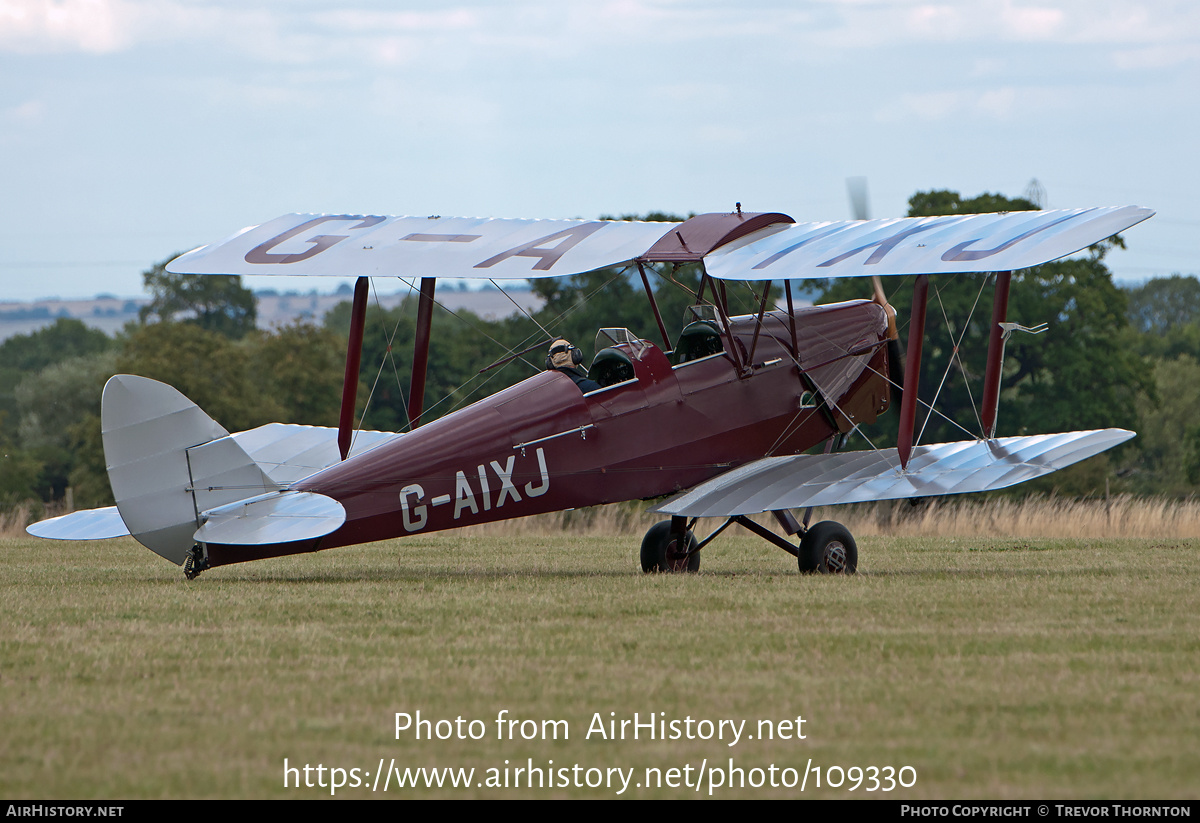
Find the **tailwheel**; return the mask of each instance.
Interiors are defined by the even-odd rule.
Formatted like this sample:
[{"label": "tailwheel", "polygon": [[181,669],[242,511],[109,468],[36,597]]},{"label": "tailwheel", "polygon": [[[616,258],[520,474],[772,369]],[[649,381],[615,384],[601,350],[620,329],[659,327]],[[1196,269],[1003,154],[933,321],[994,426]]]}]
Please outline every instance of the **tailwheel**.
[{"label": "tailwheel", "polygon": [[209,562],[203,547],[196,543],[188,552],[184,563],[183,568],[186,579],[191,580],[195,579],[203,571],[209,568]]},{"label": "tailwheel", "polygon": [[640,555],[643,572],[697,572],[700,564],[700,554],[694,550],[697,542],[691,530],[684,530],[684,540],[680,540],[677,533],[673,533],[671,521],[662,521],[651,527],[646,534],[642,542]]},{"label": "tailwheel", "polygon": [[799,546],[798,561],[800,572],[805,573],[853,574],[857,571],[857,546],[848,529],[841,524],[834,521],[824,521],[816,524],[807,530],[802,538]]}]

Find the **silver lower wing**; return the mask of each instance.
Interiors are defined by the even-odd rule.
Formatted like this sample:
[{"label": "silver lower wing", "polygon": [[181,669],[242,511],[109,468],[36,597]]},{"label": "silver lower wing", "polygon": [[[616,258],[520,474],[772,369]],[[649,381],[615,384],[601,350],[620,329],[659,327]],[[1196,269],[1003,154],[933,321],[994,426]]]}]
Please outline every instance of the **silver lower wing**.
[{"label": "silver lower wing", "polygon": [[897,449],[764,458],[734,469],[673,497],[650,510],[675,516],[724,517],[785,509],[996,490],[1040,477],[1116,446],[1136,435],[1124,429],[1100,430],[933,444],[914,447],[907,469],[901,469]]}]

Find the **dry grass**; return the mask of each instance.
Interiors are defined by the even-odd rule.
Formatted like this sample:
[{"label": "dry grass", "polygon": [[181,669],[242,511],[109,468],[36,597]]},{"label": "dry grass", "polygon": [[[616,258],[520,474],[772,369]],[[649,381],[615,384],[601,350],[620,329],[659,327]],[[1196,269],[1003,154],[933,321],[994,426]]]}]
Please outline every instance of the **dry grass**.
[{"label": "dry grass", "polygon": [[0,508],[0,538],[14,538],[26,536],[25,527],[33,522],[53,516],[63,512],[49,513],[43,514],[42,506],[35,508],[33,504],[28,502],[24,502],[9,509]]},{"label": "dry grass", "polygon": [[[856,536],[965,537],[1069,538],[1127,537],[1132,538],[1200,538],[1200,501],[1134,497],[1123,495],[1106,500],[1034,497],[1025,499],[929,498],[915,506],[906,501],[819,508],[813,512],[812,522],[830,519],[844,523]],[[582,535],[640,535],[663,516],[649,513],[643,504],[618,504],[590,509],[573,510],[471,527],[463,532],[475,535],[551,535],[566,532]],[[772,517],[765,515],[755,518],[766,526],[775,525]],[[719,521],[711,521],[697,529],[704,532],[706,524],[715,527]]]},{"label": "dry grass", "polygon": [[[904,501],[851,508],[854,513],[844,520],[854,533],[865,535],[891,534],[899,536],[994,536],[1032,538],[1200,538],[1200,501],[1189,499],[1182,501],[1121,495],[1109,500],[1034,497],[1018,500],[999,498],[990,500],[943,498],[933,498],[916,507]],[[830,509],[823,513],[837,520],[838,511]]]},{"label": "dry grass", "polygon": [[[966,497],[927,498],[915,506],[905,500],[815,509],[811,523],[829,519],[844,523],[855,536],[1066,538],[1200,538],[1200,499],[1175,500],[1117,495],[1109,500],[1033,497],[1023,499]],[[550,536],[565,532],[576,535],[641,535],[663,516],[648,513],[649,504],[623,503],[486,524],[461,530],[462,534],[476,536]],[[15,538],[25,537],[25,526],[35,521],[65,513],[64,507],[25,503],[7,512],[0,510],[0,537]],[[771,528],[776,524],[770,515],[755,518]],[[708,521],[696,530],[702,533],[720,521]]]}]

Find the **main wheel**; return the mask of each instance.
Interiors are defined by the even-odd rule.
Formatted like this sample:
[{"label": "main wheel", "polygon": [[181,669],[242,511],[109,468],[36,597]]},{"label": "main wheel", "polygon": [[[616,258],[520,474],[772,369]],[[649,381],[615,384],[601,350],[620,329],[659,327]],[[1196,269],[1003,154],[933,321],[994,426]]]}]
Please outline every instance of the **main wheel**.
[{"label": "main wheel", "polygon": [[841,524],[834,521],[824,521],[816,524],[807,530],[800,542],[798,560],[799,568],[802,573],[837,573],[854,574],[857,567],[857,546],[848,529]]},{"label": "main wheel", "polygon": [[643,572],[695,572],[699,569],[700,557],[698,553],[688,553],[696,546],[696,541],[691,531],[687,531],[681,548],[677,537],[671,534],[671,521],[662,521],[651,527],[642,541],[640,555]]}]

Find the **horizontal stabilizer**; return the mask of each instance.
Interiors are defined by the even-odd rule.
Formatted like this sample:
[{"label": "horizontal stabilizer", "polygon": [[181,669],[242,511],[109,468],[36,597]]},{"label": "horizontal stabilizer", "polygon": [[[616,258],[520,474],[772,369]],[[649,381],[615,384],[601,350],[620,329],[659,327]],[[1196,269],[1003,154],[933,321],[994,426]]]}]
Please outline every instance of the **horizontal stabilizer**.
[{"label": "horizontal stabilizer", "polygon": [[26,531],[33,536],[50,539],[65,540],[97,540],[126,536],[130,533],[116,506],[104,508],[78,511],[38,522],[27,527]]},{"label": "horizontal stabilizer", "polygon": [[346,514],[341,504],[326,496],[309,492],[284,491],[265,494],[205,511],[201,516],[202,526],[193,534],[196,542],[235,545],[263,545],[313,539],[333,532],[345,522]]},{"label": "horizontal stabilizer", "polygon": [[764,458],[734,469],[671,498],[651,510],[663,514],[694,517],[726,517],[786,509],[944,495],[995,490],[1031,480],[1100,453],[1135,436],[1133,432],[1121,429],[1100,430],[923,445],[913,448],[907,470],[901,470],[897,449]]},{"label": "horizontal stabilizer", "polygon": [[715,249],[704,258],[706,271],[715,278],[741,280],[798,279],[865,276],[1010,271],[1036,266],[1076,252],[1149,218],[1155,212],[1144,207],[1126,206],[1074,209],[793,224],[783,229],[774,226]]},{"label": "horizontal stabilizer", "polygon": [[[273,482],[282,486],[296,482],[316,472],[342,461],[338,443],[338,429],[332,428],[292,424],[270,423],[254,429],[232,435],[237,444]],[[391,439],[405,436],[405,434],[360,430],[354,432],[348,457],[353,457]]]}]

